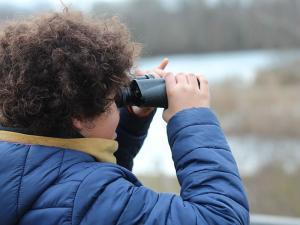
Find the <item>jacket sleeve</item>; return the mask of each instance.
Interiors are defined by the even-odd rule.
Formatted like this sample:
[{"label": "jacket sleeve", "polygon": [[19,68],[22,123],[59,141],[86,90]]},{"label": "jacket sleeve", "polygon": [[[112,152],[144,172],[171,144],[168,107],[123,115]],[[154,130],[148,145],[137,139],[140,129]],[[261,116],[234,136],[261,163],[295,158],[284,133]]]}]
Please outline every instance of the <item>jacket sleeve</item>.
[{"label": "jacket sleeve", "polygon": [[186,225],[194,225],[217,224],[223,225],[244,224],[249,224],[249,209],[247,199],[240,176],[239,175],[237,166],[216,117],[210,109],[202,108],[194,108],[178,112],[169,122],[167,128],[169,143],[172,151],[172,155],[181,189],[180,196],[162,193],[160,194],[152,191],[143,186],[137,187],[126,188],[129,197],[126,201],[126,207],[120,216],[118,224],[126,224],[126,221],[136,221],[141,222],[135,224],[177,225],[181,224]]},{"label": "jacket sleeve", "polygon": [[119,124],[117,128],[117,139],[119,146],[118,150],[116,151],[115,156],[117,160],[117,164],[122,166],[131,171],[133,166],[133,160],[141,148],[147,135],[149,128],[156,111],[153,111],[148,117],[140,118],[131,113],[129,113],[127,109],[123,107],[119,109],[120,113],[120,120]]}]

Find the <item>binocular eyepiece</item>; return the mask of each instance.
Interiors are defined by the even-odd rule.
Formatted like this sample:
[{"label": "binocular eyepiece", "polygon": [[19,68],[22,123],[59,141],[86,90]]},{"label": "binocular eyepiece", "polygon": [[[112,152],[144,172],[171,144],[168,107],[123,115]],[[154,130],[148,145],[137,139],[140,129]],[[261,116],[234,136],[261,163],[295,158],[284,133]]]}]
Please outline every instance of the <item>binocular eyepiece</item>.
[{"label": "binocular eyepiece", "polygon": [[151,107],[164,108],[168,108],[168,103],[166,91],[165,80],[161,78],[157,79],[152,75],[148,74],[143,76],[133,79],[128,87],[123,88],[116,98],[116,103],[118,107],[127,106],[129,105],[134,106]]}]

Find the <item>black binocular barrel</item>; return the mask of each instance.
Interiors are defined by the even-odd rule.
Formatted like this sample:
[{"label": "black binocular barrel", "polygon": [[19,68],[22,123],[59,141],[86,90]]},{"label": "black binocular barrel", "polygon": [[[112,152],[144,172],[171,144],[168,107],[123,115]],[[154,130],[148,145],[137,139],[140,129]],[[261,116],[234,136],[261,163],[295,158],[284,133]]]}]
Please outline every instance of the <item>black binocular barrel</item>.
[{"label": "black binocular barrel", "polygon": [[145,76],[135,78],[137,79],[132,80],[130,86],[123,88],[117,100],[116,100],[118,107],[129,105],[141,106],[146,107],[150,107],[167,108],[168,104],[166,92],[165,80],[160,78],[161,79],[155,79],[153,75],[143,75]]}]

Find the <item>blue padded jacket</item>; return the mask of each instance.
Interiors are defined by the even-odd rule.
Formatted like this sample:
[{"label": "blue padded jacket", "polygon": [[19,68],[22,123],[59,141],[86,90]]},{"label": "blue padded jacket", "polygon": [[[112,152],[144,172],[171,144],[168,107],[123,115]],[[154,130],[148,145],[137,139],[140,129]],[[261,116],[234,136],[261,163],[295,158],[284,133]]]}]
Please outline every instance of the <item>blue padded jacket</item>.
[{"label": "blue padded jacket", "polygon": [[17,224],[26,225],[110,225],[114,224],[125,225],[139,224],[156,225],[194,225],[219,224],[223,225],[244,224],[249,224],[248,203],[235,161],[216,118],[210,109],[202,108],[194,108],[178,112],[169,122],[167,126],[168,138],[177,175],[181,188],[180,195],[164,193],[157,193],[142,185],[131,172],[133,158],[137,153],[146,137],[147,131],[153,115],[146,119],[140,119],[134,118],[123,110],[119,126],[117,130],[119,146],[116,156],[119,165],[105,162],[97,162],[94,157],[86,153],[58,147],[51,147],[4,141],[0,141],[0,225],[7,225]]}]

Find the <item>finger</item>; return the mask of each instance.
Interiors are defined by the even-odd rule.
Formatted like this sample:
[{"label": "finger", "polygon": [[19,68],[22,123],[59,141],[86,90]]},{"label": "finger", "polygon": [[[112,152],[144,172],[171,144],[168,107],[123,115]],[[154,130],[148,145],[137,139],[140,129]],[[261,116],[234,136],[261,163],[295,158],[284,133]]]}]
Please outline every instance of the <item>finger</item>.
[{"label": "finger", "polygon": [[145,71],[143,71],[139,69],[137,69],[134,73],[135,76],[141,76],[145,74]]},{"label": "finger", "polygon": [[188,82],[186,76],[186,74],[182,73],[178,73],[176,76],[176,83],[179,84],[179,83],[182,84],[187,84]]},{"label": "finger", "polygon": [[171,76],[175,77],[173,73],[171,72],[166,72],[166,76]]},{"label": "finger", "polygon": [[168,58],[164,58],[161,62],[159,66],[156,68],[159,69],[164,70],[168,64],[169,63],[169,59]]},{"label": "finger", "polygon": [[172,73],[168,73],[165,77],[166,88],[167,94],[168,95],[173,86],[174,87],[176,84],[176,79],[175,77]]},{"label": "finger", "polygon": [[204,94],[207,93],[209,93],[209,87],[207,79],[203,76],[202,75],[198,75],[197,77],[200,83],[200,92]]},{"label": "finger", "polygon": [[157,68],[155,70],[154,68],[154,73],[160,77],[158,78],[164,78],[167,74],[167,72]]},{"label": "finger", "polygon": [[151,75],[155,77],[156,78],[161,78],[161,74],[160,73],[162,72],[157,71],[154,69],[155,70],[150,70],[144,71],[144,74],[142,75],[147,75],[145,74],[150,75]]},{"label": "finger", "polygon": [[189,79],[190,85],[195,89],[200,90],[199,82],[197,76],[194,74],[190,74]]},{"label": "finger", "polygon": [[194,74],[192,73],[186,73],[186,75],[187,83],[193,85],[193,80]]},{"label": "finger", "polygon": [[150,74],[156,78],[157,79],[162,77],[158,74],[153,72]]}]

